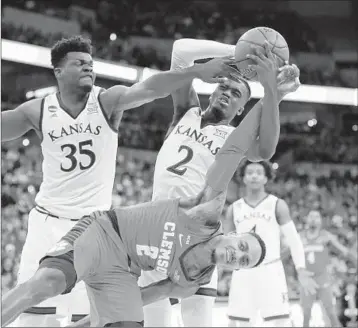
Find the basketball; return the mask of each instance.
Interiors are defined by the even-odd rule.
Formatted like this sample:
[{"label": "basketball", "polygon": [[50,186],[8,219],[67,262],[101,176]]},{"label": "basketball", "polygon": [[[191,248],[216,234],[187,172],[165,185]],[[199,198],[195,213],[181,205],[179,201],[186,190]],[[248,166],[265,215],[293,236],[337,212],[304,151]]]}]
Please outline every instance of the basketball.
[{"label": "basketball", "polygon": [[248,65],[255,64],[254,61],[246,57],[247,54],[255,54],[252,48],[251,49],[252,45],[263,48],[265,41],[268,41],[272,52],[277,61],[279,67],[283,66],[285,62],[289,60],[289,50],[288,45],[284,37],[280,33],[275,30],[271,28],[265,27],[257,27],[247,31],[241,36],[236,45],[235,54],[235,58],[237,67],[239,71],[246,79],[251,80],[257,80],[257,74],[255,70],[248,68]]}]

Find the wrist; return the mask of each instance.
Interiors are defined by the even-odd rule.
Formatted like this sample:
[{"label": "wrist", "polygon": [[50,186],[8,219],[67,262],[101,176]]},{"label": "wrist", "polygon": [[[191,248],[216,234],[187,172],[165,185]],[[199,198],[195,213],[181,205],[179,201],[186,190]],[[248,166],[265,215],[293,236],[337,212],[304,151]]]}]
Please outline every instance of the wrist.
[{"label": "wrist", "polygon": [[189,77],[193,78],[200,78],[201,74],[202,66],[201,64],[195,64],[195,65],[185,68],[182,70],[184,74],[185,74]]}]

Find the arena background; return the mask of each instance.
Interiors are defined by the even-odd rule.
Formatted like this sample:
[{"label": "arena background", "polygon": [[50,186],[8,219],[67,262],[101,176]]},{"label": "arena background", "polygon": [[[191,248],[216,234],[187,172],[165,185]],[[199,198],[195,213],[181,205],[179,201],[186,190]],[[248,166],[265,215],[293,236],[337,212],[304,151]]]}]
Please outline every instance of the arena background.
[{"label": "arena background", "polygon": [[[93,39],[97,85],[109,87],[117,83],[128,85],[147,77],[155,71],[169,69],[171,49],[174,40],[184,37],[208,39],[234,44],[247,29],[257,26],[269,26],[279,31],[287,39],[291,53],[291,62],[299,65],[303,87],[281,104],[281,134],[276,153],[272,160],[277,176],[268,188],[287,201],[299,230],[303,229],[304,216],[312,208],[321,210],[326,228],[338,236],[340,241],[348,247],[357,249],[358,116],[357,97],[358,67],[357,38],[357,21],[358,5],[356,1],[286,1],[280,0],[262,1],[185,1],[185,7],[181,1],[99,0],[86,0],[18,1],[2,1],[2,47],[1,102],[3,111],[12,109],[26,100],[43,96],[55,89],[55,80],[50,68],[49,47],[63,36],[81,34]],[[33,132],[16,141],[2,144],[1,199],[2,218],[1,263],[2,293],[15,284],[21,249],[27,233],[27,219],[42,178],[39,141]],[[113,191],[115,204],[128,205],[150,200],[152,188],[153,165],[172,115],[172,100],[168,97],[136,109],[126,112],[120,127],[119,140],[121,146],[117,158],[117,173]],[[332,262],[329,269],[334,277],[334,287],[340,319],[345,326],[357,326],[357,281],[356,264],[347,262],[332,251]],[[226,326],[226,302],[230,281],[231,272],[220,272],[219,293],[214,318],[216,326]],[[291,259],[285,262],[292,304],[292,317],[295,325],[301,325],[302,315],[297,300],[297,283]],[[240,197],[243,191],[241,183],[236,177],[229,188],[228,204]],[[212,87],[196,81],[195,87],[205,108]],[[323,326],[325,319],[317,303],[313,311],[312,326]],[[261,95],[262,89],[256,84],[252,84],[254,99]],[[249,108],[257,101],[251,100]]]}]

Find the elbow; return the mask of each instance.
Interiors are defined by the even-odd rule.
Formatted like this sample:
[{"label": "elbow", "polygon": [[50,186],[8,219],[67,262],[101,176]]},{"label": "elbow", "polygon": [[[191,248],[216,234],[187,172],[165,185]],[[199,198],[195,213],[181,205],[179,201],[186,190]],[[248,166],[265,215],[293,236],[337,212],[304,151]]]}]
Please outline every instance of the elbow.
[{"label": "elbow", "polygon": [[262,147],[260,147],[259,152],[261,158],[266,161],[270,160],[272,158],[276,151],[276,147],[272,148]]}]

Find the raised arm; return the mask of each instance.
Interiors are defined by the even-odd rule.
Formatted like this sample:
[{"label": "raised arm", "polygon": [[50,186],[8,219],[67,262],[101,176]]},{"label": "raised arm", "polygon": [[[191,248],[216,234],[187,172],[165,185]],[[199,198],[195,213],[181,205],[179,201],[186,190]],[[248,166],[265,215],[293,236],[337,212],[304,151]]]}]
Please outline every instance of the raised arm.
[{"label": "raised arm", "polygon": [[230,65],[234,60],[227,58],[217,58],[203,64],[197,64],[193,66],[173,71],[167,71],[158,73],[148,78],[129,87],[118,85],[108,89],[100,94],[99,98],[101,103],[109,118],[114,114],[117,114],[129,109],[137,107],[159,98],[164,98],[176,90],[191,82],[195,77],[209,83],[218,83],[223,79],[218,76],[228,76],[236,72]]},{"label": "raised arm", "polygon": [[12,110],[1,112],[1,117],[2,133],[1,131],[2,142],[4,142],[16,139],[20,137],[30,130],[35,129],[39,134],[40,130],[40,116],[42,99],[35,99],[24,103]]},{"label": "raised arm", "polygon": [[[171,62],[171,70],[176,70],[186,68],[192,66],[195,60],[209,58],[230,56],[234,57],[235,46],[208,40],[185,39],[181,39],[174,42],[173,46]],[[200,106],[199,98],[192,85],[192,81],[188,81],[183,87],[176,90],[172,94],[174,109],[173,121],[172,126],[174,126],[178,122],[188,109],[192,107]]]},{"label": "raised arm", "polygon": [[[270,159],[274,154],[278,143],[280,131],[280,123],[278,106],[286,94],[296,91],[300,85],[299,77],[300,71],[296,65],[286,65],[280,68],[277,67],[276,61],[273,56],[266,42],[265,47],[265,53],[256,50],[256,55],[249,55],[258,65],[255,66],[258,73],[260,82],[263,85],[265,94],[270,93],[277,95],[275,107],[274,105],[266,103],[264,104],[262,100],[258,101],[250,111],[254,111],[264,109],[261,116],[259,130],[257,138],[249,148],[245,155],[250,161],[255,162]],[[274,81],[272,74],[268,80],[264,75],[266,72],[265,67],[270,66],[275,72],[278,70],[278,74]]]}]

